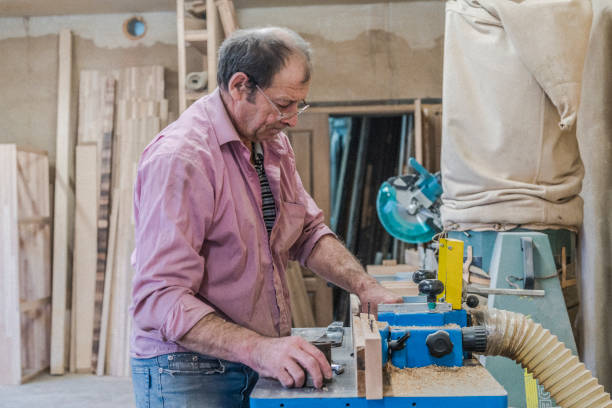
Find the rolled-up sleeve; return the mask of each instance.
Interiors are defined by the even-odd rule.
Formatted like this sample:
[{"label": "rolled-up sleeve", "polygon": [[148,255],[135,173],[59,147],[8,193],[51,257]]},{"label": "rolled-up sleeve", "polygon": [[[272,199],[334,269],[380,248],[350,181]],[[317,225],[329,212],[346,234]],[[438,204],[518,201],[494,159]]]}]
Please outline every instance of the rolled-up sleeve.
[{"label": "rolled-up sleeve", "polygon": [[[306,262],[318,240],[326,235],[335,235],[331,229],[324,223],[324,216],[323,212],[317,205],[313,199],[304,188],[299,175],[296,170],[294,175],[295,179],[295,183],[300,201],[305,206],[305,215],[303,232],[292,247],[289,254],[291,259],[296,260],[303,266],[306,267]],[[289,152],[293,156],[293,150]]]},{"label": "rolled-up sleeve", "polygon": [[187,157],[169,153],[154,155],[142,161],[139,167],[134,193],[135,249],[132,260],[135,271],[133,283],[133,311],[134,323],[139,330],[159,332],[163,340],[175,342],[183,337],[203,316],[215,310],[196,296],[205,274],[205,260],[200,253],[206,232],[211,223],[214,205],[212,184],[202,168]]}]

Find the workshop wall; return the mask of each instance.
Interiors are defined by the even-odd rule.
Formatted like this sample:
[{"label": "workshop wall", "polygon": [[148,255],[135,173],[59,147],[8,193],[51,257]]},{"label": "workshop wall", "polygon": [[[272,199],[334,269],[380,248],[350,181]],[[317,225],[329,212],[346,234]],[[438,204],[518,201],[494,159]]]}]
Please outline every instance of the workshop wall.
[{"label": "workshop wall", "polygon": [[[262,1],[236,1],[239,24],[244,28],[269,25],[284,25],[297,31],[311,42],[314,52],[314,78],[309,99],[318,102],[401,99],[424,97],[440,98],[442,94],[442,67],[444,19],[444,2],[422,1],[374,1],[368,2],[342,1],[322,2]],[[177,111],[177,82],[176,21],[174,12],[141,13],[148,25],[146,36],[139,40],[128,40],[123,33],[123,22],[132,15],[124,14],[80,15],[19,18],[0,17],[0,88],[4,91],[0,103],[0,120],[4,127],[0,135],[0,143],[16,143],[48,151],[52,171],[55,163],[55,147],[57,84],[57,34],[63,26],[73,31],[73,128],[76,132],[76,109],[78,101],[78,72],[83,69],[107,69],[138,65],[163,65],[166,69],[166,96],[169,100],[170,111]],[[188,70],[196,70],[201,60],[197,52],[188,52]]]}]

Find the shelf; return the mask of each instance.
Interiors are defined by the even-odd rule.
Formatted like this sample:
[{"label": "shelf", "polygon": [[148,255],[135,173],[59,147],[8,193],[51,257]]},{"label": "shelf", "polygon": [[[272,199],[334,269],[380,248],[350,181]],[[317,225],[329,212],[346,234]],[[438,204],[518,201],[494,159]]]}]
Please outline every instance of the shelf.
[{"label": "shelf", "polygon": [[206,42],[208,38],[208,34],[207,30],[203,29],[204,30],[185,30],[184,36],[185,40],[186,41],[191,43],[202,42]]}]

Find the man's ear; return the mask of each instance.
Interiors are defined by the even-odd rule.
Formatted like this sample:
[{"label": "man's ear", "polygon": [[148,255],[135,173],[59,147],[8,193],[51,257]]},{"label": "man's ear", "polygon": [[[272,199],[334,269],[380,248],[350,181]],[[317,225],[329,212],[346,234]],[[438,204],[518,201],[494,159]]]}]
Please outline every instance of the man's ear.
[{"label": "man's ear", "polygon": [[228,83],[228,91],[234,101],[237,101],[245,99],[250,95],[250,89],[248,86],[249,78],[244,72],[238,72],[233,74]]}]

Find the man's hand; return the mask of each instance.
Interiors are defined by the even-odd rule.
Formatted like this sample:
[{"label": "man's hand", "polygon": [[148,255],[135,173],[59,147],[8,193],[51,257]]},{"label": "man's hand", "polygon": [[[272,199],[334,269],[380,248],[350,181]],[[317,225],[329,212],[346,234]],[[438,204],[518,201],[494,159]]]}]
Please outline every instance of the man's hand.
[{"label": "man's hand", "polygon": [[248,364],[262,376],[275,378],[285,387],[303,387],[305,380],[305,369],[312,378],[316,388],[321,388],[323,384],[323,377],[329,380],[332,376],[332,370],[323,353],[303,338],[296,336],[278,338],[260,337],[256,342],[253,348],[250,364]]},{"label": "man's hand", "polygon": [[370,313],[376,315],[378,304],[403,303],[403,298],[390,290],[383,287],[376,281],[369,282],[362,291],[358,294],[361,304],[361,312],[368,312],[368,302],[370,305]]}]

